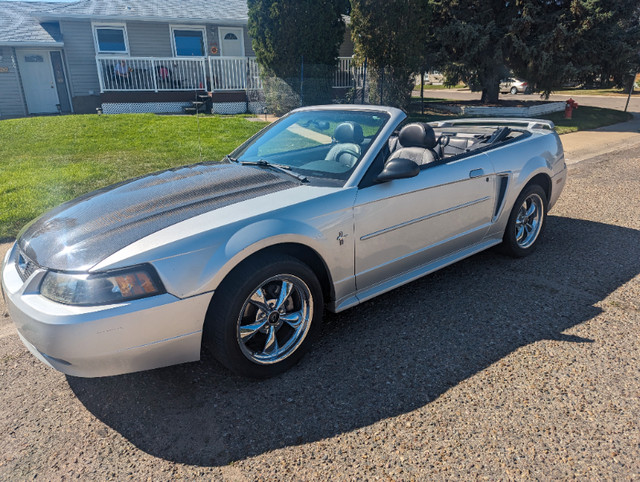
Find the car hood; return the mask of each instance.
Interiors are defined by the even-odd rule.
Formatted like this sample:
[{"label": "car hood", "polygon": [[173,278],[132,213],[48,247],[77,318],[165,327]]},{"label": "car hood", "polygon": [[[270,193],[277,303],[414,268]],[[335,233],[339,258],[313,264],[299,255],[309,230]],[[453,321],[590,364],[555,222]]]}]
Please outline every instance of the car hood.
[{"label": "car hood", "polygon": [[110,255],[139,239],[167,227],[203,213],[246,200],[299,186],[298,182],[263,168],[231,164],[203,163],[163,171],[130,180],[93,192],[61,205],[37,219],[25,228],[19,237],[18,244],[23,255],[39,266],[61,271],[85,271]]}]

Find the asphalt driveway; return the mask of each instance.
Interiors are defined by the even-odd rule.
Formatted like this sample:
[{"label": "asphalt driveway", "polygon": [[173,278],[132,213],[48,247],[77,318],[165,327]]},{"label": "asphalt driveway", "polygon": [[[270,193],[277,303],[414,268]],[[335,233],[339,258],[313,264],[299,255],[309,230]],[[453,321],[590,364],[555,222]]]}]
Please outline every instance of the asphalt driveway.
[{"label": "asphalt driveway", "polygon": [[340,314],[328,316],[319,342],[301,364],[282,376],[261,383],[233,377],[205,354],[204,361],[142,373],[99,379],[70,378],[44,367],[23,348],[8,317],[0,317],[0,479],[59,478],[137,479],[218,478],[233,480],[273,480],[382,479],[386,480],[548,478],[633,479],[640,475],[640,178],[640,157],[635,149],[581,162],[570,167],[570,182],[548,221],[546,233],[537,253],[523,260],[509,259],[490,250]]}]

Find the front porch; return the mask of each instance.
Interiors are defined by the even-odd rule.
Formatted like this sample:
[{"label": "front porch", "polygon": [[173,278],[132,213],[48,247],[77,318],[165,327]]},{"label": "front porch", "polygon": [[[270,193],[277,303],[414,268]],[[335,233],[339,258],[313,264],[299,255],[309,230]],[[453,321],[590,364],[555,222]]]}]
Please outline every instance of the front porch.
[{"label": "front porch", "polygon": [[[96,63],[100,87],[100,100],[103,113],[138,113],[142,112],[163,113],[180,113],[207,94],[212,101],[211,113],[232,114],[249,112],[260,113],[264,111],[264,104],[260,101],[263,87],[258,64],[255,57],[226,57],[220,56],[198,57],[130,57],[107,55],[97,55]],[[364,67],[355,67],[350,56],[339,59],[332,85],[334,89],[345,91],[354,87],[360,87],[366,74]]]}]

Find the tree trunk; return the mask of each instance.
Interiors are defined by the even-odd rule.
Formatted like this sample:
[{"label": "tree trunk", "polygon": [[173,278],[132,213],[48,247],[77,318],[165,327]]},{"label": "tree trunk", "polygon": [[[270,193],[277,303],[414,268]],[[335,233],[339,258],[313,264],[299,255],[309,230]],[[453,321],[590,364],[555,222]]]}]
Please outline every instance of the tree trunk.
[{"label": "tree trunk", "polygon": [[499,87],[500,77],[498,69],[491,69],[482,76],[481,81],[483,86],[482,91],[481,103],[486,104],[494,104],[498,102],[499,98]]},{"label": "tree trunk", "polygon": [[481,103],[486,104],[493,104],[498,103],[499,97],[499,80],[496,80],[488,84],[485,84],[482,91]]},{"label": "tree trunk", "polygon": [[421,100],[421,114],[424,115],[424,69],[421,69],[421,75],[420,73],[421,83],[421,88],[420,92]]}]

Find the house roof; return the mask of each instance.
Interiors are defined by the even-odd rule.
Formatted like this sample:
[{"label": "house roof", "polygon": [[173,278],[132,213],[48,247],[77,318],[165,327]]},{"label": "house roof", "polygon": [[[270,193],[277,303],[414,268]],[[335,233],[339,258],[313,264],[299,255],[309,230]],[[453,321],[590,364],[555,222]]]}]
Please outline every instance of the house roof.
[{"label": "house roof", "polygon": [[55,45],[58,46],[62,45],[62,38],[58,23],[45,22],[41,24],[33,15],[60,5],[59,3],[49,2],[16,2],[0,1],[0,45],[43,46]]},{"label": "house roof", "polygon": [[170,21],[226,21],[236,23],[246,23],[248,19],[248,9],[246,0],[83,0],[65,4],[57,3],[55,8],[49,9],[42,17],[59,18],[123,19]]}]

